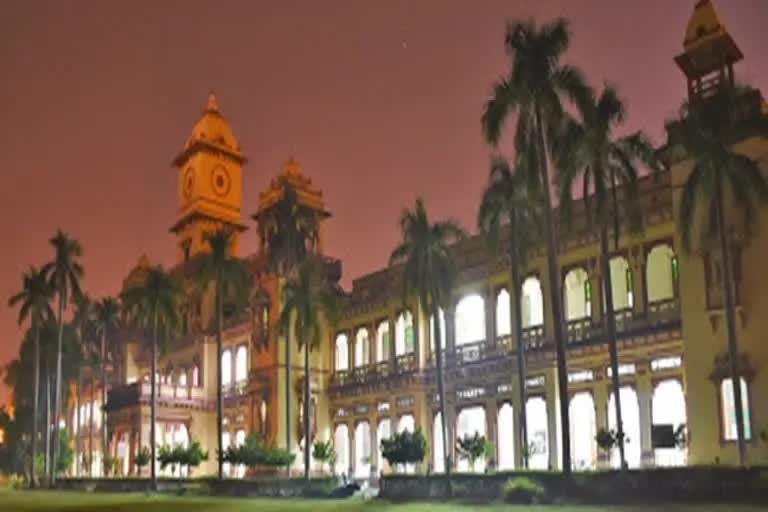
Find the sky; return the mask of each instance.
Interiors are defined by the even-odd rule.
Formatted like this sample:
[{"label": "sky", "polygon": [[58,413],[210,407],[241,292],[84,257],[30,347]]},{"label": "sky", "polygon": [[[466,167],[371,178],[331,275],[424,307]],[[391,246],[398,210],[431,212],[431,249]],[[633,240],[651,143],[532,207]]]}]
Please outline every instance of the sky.
[{"label": "sky", "polygon": [[[626,130],[644,129],[657,144],[663,142],[663,122],[675,113],[686,92],[685,79],[674,65],[695,0],[479,0],[298,0],[188,1],[4,0],[0,2],[0,208],[4,222],[4,241],[0,255],[0,367],[16,356],[20,340],[15,311],[4,306],[8,297],[20,288],[22,272],[53,257],[48,240],[59,226],[84,244],[85,288],[92,297],[118,293],[123,278],[143,253],[166,266],[175,262],[175,240],[168,230],[175,220],[177,176],[170,162],[180,150],[212,90],[250,162],[244,168],[243,216],[249,222],[259,196],[289,157],[296,158],[323,193],[332,216],[325,227],[327,253],[343,259],[343,283],[384,266],[399,236],[396,223],[400,211],[423,195],[431,217],[457,219],[465,228],[474,230],[476,210],[488,169],[489,149],[481,137],[479,117],[493,81],[509,67],[503,43],[506,20],[532,18],[542,22],[560,16],[570,19],[574,39],[565,60],[582,68],[592,85],[614,84],[629,106]],[[720,17],[747,57],[737,68],[737,78],[768,91],[768,70],[763,53],[768,46],[768,0],[715,0]],[[253,252],[258,245],[254,228],[243,236],[242,252]],[[0,403],[6,402],[8,390],[0,385]]]}]

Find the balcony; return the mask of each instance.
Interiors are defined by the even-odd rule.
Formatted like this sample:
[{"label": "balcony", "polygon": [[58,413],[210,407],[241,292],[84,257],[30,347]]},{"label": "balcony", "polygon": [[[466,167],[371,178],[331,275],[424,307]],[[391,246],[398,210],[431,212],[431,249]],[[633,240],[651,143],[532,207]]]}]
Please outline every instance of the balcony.
[{"label": "balcony", "polygon": [[247,390],[248,380],[241,380],[234,383],[225,384],[222,388],[222,393],[225,398],[230,398],[240,396],[245,394]]},{"label": "balcony", "polygon": [[[197,407],[204,408],[208,405],[203,388],[199,387],[178,386],[166,384],[158,384],[156,388],[158,405],[170,407]],[[109,390],[106,408],[107,411],[114,411],[122,408],[149,404],[151,397],[151,385],[147,382],[136,382],[131,384],[113,388]]]}]

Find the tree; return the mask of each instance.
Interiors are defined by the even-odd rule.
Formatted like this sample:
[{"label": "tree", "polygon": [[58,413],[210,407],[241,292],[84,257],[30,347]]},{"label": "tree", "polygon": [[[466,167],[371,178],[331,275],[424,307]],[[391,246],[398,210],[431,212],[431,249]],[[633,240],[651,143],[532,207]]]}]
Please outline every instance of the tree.
[{"label": "tree", "polygon": [[[570,43],[570,32],[568,22],[559,19],[538,28],[533,21],[513,22],[507,26],[505,46],[511,61],[511,71],[494,84],[493,92],[485,107],[481,122],[485,138],[493,147],[498,145],[506,119],[516,113],[517,122],[514,139],[517,156],[526,163],[521,167],[529,171],[527,181],[541,191],[544,201],[544,223],[547,253],[547,266],[551,309],[554,321],[554,338],[557,357],[558,392],[561,397],[568,397],[568,390],[565,337],[557,257],[557,238],[552,216],[551,185],[547,150],[549,137],[564,115],[560,97],[566,97],[578,103],[588,97],[588,89],[579,70],[560,62]],[[563,470],[567,476],[571,471],[570,448],[570,428],[568,400],[560,399]]]},{"label": "tree", "polygon": [[143,277],[143,281],[135,284],[125,289],[122,294],[122,302],[129,322],[141,328],[151,331],[151,371],[150,380],[151,398],[150,402],[151,418],[150,422],[151,478],[151,485],[153,489],[157,489],[156,467],[155,463],[157,442],[156,436],[157,406],[157,364],[159,337],[161,333],[165,334],[164,339],[179,327],[179,308],[181,293],[181,287],[176,278],[164,271],[160,265],[148,269]]},{"label": "tree", "polygon": [[[30,328],[34,333],[34,380],[32,425],[30,435],[31,443],[31,460],[33,465],[37,458],[37,445],[39,418],[40,357],[40,332],[42,324],[53,317],[53,313],[50,303],[52,296],[52,291],[46,279],[45,273],[32,266],[22,277],[22,289],[9,299],[9,307],[19,306],[18,325],[22,324],[28,320],[30,324]],[[30,486],[35,488],[35,470],[30,468]]]},{"label": "tree", "polygon": [[141,468],[149,464],[151,459],[152,455],[148,447],[144,446],[137,452],[134,462],[137,468],[137,475],[141,473]]},{"label": "tree", "polygon": [[83,268],[79,261],[82,256],[82,247],[78,241],[71,238],[65,233],[59,229],[49,242],[54,248],[54,260],[44,265],[43,270],[58,300],[58,310],[57,314],[58,324],[58,333],[54,403],[54,417],[55,421],[53,446],[55,447],[52,457],[53,461],[51,465],[51,482],[55,483],[56,475],[53,469],[56,465],[59,432],[58,421],[61,415],[62,373],[62,352],[64,321],[64,315],[70,298],[80,296],[80,282],[84,273]]},{"label": "tree", "polygon": [[475,470],[477,461],[486,456],[490,452],[489,448],[491,445],[487,440],[485,436],[481,436],[476,430],[473,435],[467,434],[457,440],[457,445],[456,447],[459,457],[468,461],[473,471]]},{"label": "tree", "polygon": [[[81,374],[83,369],[90,380],[90,409],[87,415],[88,419],[88,461],[87,470],[90,478],[94,478],[93,455],[94,447],[93,430],[95,413],[92,399],[96,381],[94,368],[99,358],[98,342],[95,335],[95,326],[93,320],[94,304],[88,296],[82,294],[74,300],[73,326],[75,329],[79,351],[81,358],[77,366],[77,390],[79,396]],[[77,445],[80,437],[78,434]],[[76,402],[80,402],[80,396]]]},{"label": "tree", "polygon": [[311,419],[310,360],[310,352],[319,347],[322,339],[324,323],[334,324],[337,318],[338,306],[338,293],[327,274],[325,262],[316,257],[309,257],[302,262],[297,269],[297,273],[286,281],[282,291],[282,309],[279,322],[281,334],[288,340],[293,332],[299,349],[304,351],[303,429],[304,437],[304,477],[308,482],[310,475],[310,452],[312,441]]},{"label": "tree", "polygon": [[441,308],[446,308],[449,303],[456,272],[453,255],[449,249],[450,245],[464,239],[466,235],[456,222],[450,221],[430,222],[422,199],[418,197],[413,210],[404,209],[400,218],[400,225],[402,241],[392,252],[390,258],[390,266],[403,265],[403,300],[414,294],[417,298],[421,311],[428,312],[434,320],[435,357],[437,373],[437,382],[446,473],[450,488],[450,474],[451,470],[450,455],[448,448],[448,430],[446,417],[443,366],[443,352],[440,316]]},{"label": "tree", "polygon": [[[316,252],[319,239],[319,225],[320,219],[318,211],[302,204],[299,200],[296,191],[285,177],[281,177],[282,193],[280,198],[272,208],[260,212],[255,218],[258,222],[258,230],[263,250],[266,254],[268,271],[277,273],[278,277],[283,279],[293,273],[297,267],[308,255]],[[290,342],[285,339],[285,355],[286,425],[291,425],[291,371]],[[286,450],[291,451],[291,429],[286,427]]]},{"label": "tree", "polygon": [[[618,441],[624,439],[618,367],[617,340],[612,281],[625,276],[611,276],[609,240],[609,227],[613,229],[613,251],[618,249],[622,221],[628,222],[630,230],[635,231],[640,229],[638,197],[638,164],[657,172],[658,168],[654,148],[642,131],[623,137],[616,137],[612,131],[625,119],[625,106],[614,87],[605,87],[599,97],[579,103],[581,122],[571,118],[566,119],[560,132],[553,143],[559,173],[560,211],[566,225],[572,222],[572,191],[580,179],[582,183],[582,199],[589,227],[596,221],[600,236],[600,263],[605,312],[606,338],[608,342]],[[624,442],[618,442],[621,469],[626,467]],[[619,187],[623,196],[619,202]]]},{"label": "tree", "polygon": [[99,340],[99,363],[101,375],[102,416],[101,427],[101,445],[106,459],[108,442],[107,435],[107,418],[106,414],[107,396],[107,368],[109,363],[116,360],[115,334],[121,326],[121,314],[119,301],[112,297],[104,297],[93,305],[93,319],[96,338]]},{"label": "tree", "polygon": [[739,464],[746,465],[746,451],[742,394],[740,382],[735,316],[735,300],[731,240],[728,231],[734,225],[748,236],[754,233],[758,217],[758,209],[768,203],[768,186],[756,160],[735,150],[733,145],[755,119],[743,116],[743,96],[751,92],[740,86],[723,88],[710,97],[682,105],[676,128],[680,143],[686,154],[692,161],[692,168],[684,184],[679,206],[678,225],[685,252],[691,252],[694,234],[700,235],[700,247],[707,251],[713,244],[719,249],[722,260],[722,274],[730,377],[733,385],[737,433]]},{"label": "tree", "polygon": [[312,455],[313,459],[321,464],[321,470],[324,470],[326,464],[332,469],[335,464],[337,456],[332,440],[326,441],[317,441],[313,444]]},{"label": "tree", "polygon": [[[251,277],[248,268],[244,262],[231,254],[233,238],[233,231],[228,228],[221,228],[205,235],[205,240],[211,250],[204,257],[200,274],[200,282],[204,287],[213,284],[215,292],[217,360],[217,423],[218,447],[219,453],[223,453],[222,427],[223,419],[222,376],[221,360],[222,352],[222,336],[225,299],[234,299],[229,303],[235,306],[235,310],[242,310],[248,302],[250,294]],[[223,462],[220,456],[218,462],[218,479],[223,479]]]},{"label": "tree", "polygon": [[239,446],[232,446],[228,447],[221,457],[224,462],[237,465],[242,465],[252,468],[262,467],[277,468],[291,465],[295,459],[295,455],[286,450],[272,446],[265,445],[257,434],[251,433],[246,438],[243,444]]},{"label": "tree", "polygon": [[413,464],[422,462],[426,455],[426,440],[420,429],[416,429],[413,433],[407,430],[394,434],[388,439],[381,439],[381,450],[383,458],[387,460],[391,467],[395,468],[397,465],[408,464]]},{"label": "tree", "polygon": [[[525,182],[526,172],[515,172],[506,160],[496,156],[492,161],[489,182],[483,194],[478,214],[478,224],[489,245],[494,251],[498,250],[502,229],[506,227],[509,239],[509,249],[510,272],[512,283],[512,298],[514,310],[510,312],[514,319],[515,337],[517,343],[518,387],[521,406],[519,416],[520,433],[519,446],[528,446],[527,434],[526,397],[526,365],[525,344],[523,340],[522,309],[522,283],[521,274],[524,270],[527,257],[529,234],[538,229],[540,212],[539,203],[532,195],[536,192],[530,189]],[[523,467],[528,467],[528,457],[524,451],[523,460]]]}]

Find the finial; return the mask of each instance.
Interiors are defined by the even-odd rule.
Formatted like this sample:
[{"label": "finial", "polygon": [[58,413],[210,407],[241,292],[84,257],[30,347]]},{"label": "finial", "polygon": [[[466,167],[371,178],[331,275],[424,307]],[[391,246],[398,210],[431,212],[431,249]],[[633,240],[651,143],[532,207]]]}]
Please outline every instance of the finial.
[{"label": "finial", "polygon": [[218,108],[215,95],[213,91],[213,90],[209,91],[207,106],[206,110],[211,111],[218,111]]}]

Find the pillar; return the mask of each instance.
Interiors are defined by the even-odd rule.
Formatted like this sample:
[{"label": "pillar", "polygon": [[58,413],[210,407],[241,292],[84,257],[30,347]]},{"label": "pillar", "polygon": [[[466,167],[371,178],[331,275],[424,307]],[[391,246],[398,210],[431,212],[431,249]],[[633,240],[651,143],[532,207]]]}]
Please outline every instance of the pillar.
[{"label": "pillar", "polygon": [[445,348],[446,354],[453,354],[455,347],[455,306],[452,302],[445,310],[445,324],[446,328],[445,339]]},{"label": "pillar", "polygon": [[495,347],[497,339],[496,338],[496,297],[492,286],[488,285],[485,289],[483,295],[484,295],[485,317],[486,347]]},{"label": "pillar", "polygon": [[348,435],[349,458],[348,463],[348,470],[347,472],[350,479],[354,478],[356,474],[357,459],[356,452],[356,441],[355,437],[356,431],[356,421],[351,422],[347,423]]},{"label": "pillar", "polygon": [[[610,381],[602,379],[595,383],[593,390],[593,397],[596,415],[596,430],[608,429],[608,410],[607,412]],[[597,463],[598,469],[605,469],[610,467],[610,453],[604,450],[598,448],[597,455]]]},{"label": "pillar", "polygon": [[[395,345],[396,345],[395,340],[396,333],[395,332],[395,316],[394,312],[390,312],[388,317],[389,331],[389,373],[395,371],[396,352]],[[392,406],[391,410],[395,410]],[[394,406],[394,403],[390,404]]]},{"label": "pillar", "polygon": [[379,448],[377,444],[377,439],[378,423],[375,411],[369,415],[367,420],[369,424],[370,449],[371,451],[370,456],[371,478],[373,478],[380,473]]},{"label": "pillar", "polygon": [[632,247],[630,254],[630,263],[632,275],[633,295],[633,313],[637,316],[644,316],[647,311],[647,293],[645,273],[645,254],[642,246]]},{"label": "pillar", "polygon": [[421,305],[417,302],[414,307],[412,312],[412,316],[414,339],[414,360],[415,368],[418,369],[423,367],[422,354],[426,353],[421,346],[422,341],[425,337],[422,332],[425,322],[424,317],[428,324],[428,313],[422,309]]},{"label": "pillar", "polygon": [[553,469],[559,468],[561,462],[559,453],[560,451],[560,423],[559,400],[557,384],[557,370],[553,368],[546,374],[545,387],[545,399],[547,408],[548,436],[549,466]]},{"label": "pillar", "polygon": [[588,271],[588,278],[591,289],[591,299],[590,303],[591,311],[591,319],[593,323],[599,323],[603,321],[604,313],[603,309],[604,299],[603,300],[604,292],[602,278],[602,274],[599,269],[599,265],[590,265]]},{"label": "pillar", "polygon": [[[498,424],[498,404],[495,398],[486,401],[485,408],[486,426],[487,440],[493,443],[495,448],[493,458],[493,460],[486,460],[486,467],[490,470],[498,467]],[[505,433],[504,434],[509,435],[509,433]]]},{"label": "pillar", "polygon": [[652,467],[654,464],[654,452],[652,442],[652,407],[653,387],[650,374],[646,368],[642,369],[638,368],[638,374],[636,378],[636,382],[639,408],[640,430],[641,464],[642,467]]},{"label": "pillar", "polygon": [[427,454],[422,464],[423,467],[418,467],[416,471],[424,473],[428,467],[432,473],[433,465],[433,459],[432,455],[435,449],[434,442],[433,428],[432,399],[435,393],[433,390],[427,389],[424,393],[417,396],[415,406],[414,417],[416,429],[420,428],[426,439],[428,449]]},{"label": "pillar", "polygon": [[[522,426],[522,413],[525,403],[520,403],[520,392],[517,381],[514,385],[514,391],[511,398],[511,402],[513,409],[513,419],[514,441],[513,447],[514,451],[514,467],[520,470],[523,466],[523,454],[525,447],[521,444]],[[508,433],[501,432],[496,435],[508,435]]]}]

